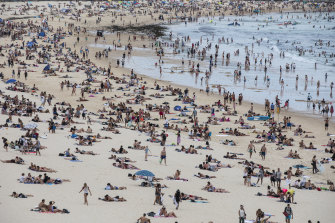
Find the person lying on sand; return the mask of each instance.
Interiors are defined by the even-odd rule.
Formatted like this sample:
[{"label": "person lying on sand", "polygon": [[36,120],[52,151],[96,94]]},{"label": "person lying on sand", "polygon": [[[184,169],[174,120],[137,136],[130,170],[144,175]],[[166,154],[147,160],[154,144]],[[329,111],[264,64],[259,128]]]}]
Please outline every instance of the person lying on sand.
[{"label": "person lying on sand", "polygon": [[181,193],[181,199],[184,200],[194,200],[192,201],[201,200],[207,200],[206,198],[202,198],[202,197],[194,195],[190,195],[183,193]]},{"label": "person lying on sand", "polygon": [[85,154],[90,155],[97,155],[99,154],[95,153],[92,151],[79,150],[77,147],[75,153]]},{"label": "person lying on sand", "polygon": [[116,167],[123,169],[135,169],[139,170],[137,169],[140,169],[135,166],[127,163],[121,162],[117,162],[119,163],[113,163],[113,166]]},{"label": "person lying on sand", "polygon": [[31,163],[29,167],[29,169],[37,172],[58,172],[54,170],[49,168],[43,167],[38,166],[32,163]]},{"label": "person lying on sand", "polygon": [[24,164],[24,160],[20,157],[16,156],[15,159],[7,160],[1,160],[1,162],[6,163],[11,163],[20,164]]},{"label": "person lying on sand", "polygon": [[24,198],[33,197],[33,195],[19,193],[19,194],[15,192],[14,192],[9,196],[16,198]]},{"label": "person lying on sand", "polygon": [[227,140],[223,140],[221,143],[225,145],[232,146],[236,146],[237,144],[232,140],[225,139]]},{"label": "person lying on sand", "polygon": [[225,193],[230,193],[230,192],[226,190],[221,188],[217,188],[213,186],[210,182],[209,183],[208,181],[206,186],[201,189],[210,192]]},{"label": "person lying on sand", "polygon": [[106,185],[105,190],[126,190],[127,188],[123,186],[119,187],[115,186],[113,186],[109,183],[107,183],[107,187]]},{"label": "person lying on sand", "polygon": [[195,176],[202,179],[207,179],[216,178],[216,176],[211,176],[203,174],[199,172],[198,173],[198,174],[193,175]]},{"label": "person lying on sand", "polygon": [[116,155],[112,155],[107,159],[112,159],[117,161],[118,162],[130,162],[134,163],[137,161],[133,161],[129,158],[125,157],[117,157]]},{"label": "person lying on sand", "polygon": [[104,197],[105,198],[97,198],[100,200],[108,202],[124,202],[127,200],[122,197],[117,196],[113,197],[110,196],[106,194]]},{"label": "person lying on sand", "polygon": [[169,212],[168,213],[165,207],[166,206],[163,206],[160,210],[158,214],[158,216],[165,217],[173,217],[177,218],[177,217],[173,211]]},{"label": "person lying on sand", "polygon": [[[143,181],[145,182],[141,182],[140,186],[143,187],[158,187],[156,186],[160,183],[154,183],[147,181]],[[167,185],[163,184],[160,184],[160,188],[168,188]]]},{"label": "person lying on sand", "polygon": [[198,154],[197,150],[195,149],[193,145],[191,145],[187,150],[183,145],[181,149],[177,149],[176,147],[175,151],[180,152],[185,152],[187,154]]},{"label": "person lying on sand", "polygon": [[232,154],[228,152],[227,153],[224,157],[223,155],[223,158],[230,159],[234,159],[245,160],[245,158],[241,158],[237,157],[237,154]]},{"label": "person lying on sand", "polygon": [[116,150],[118,149],[112,148],[111,151],[112,152],[119,154],[127,154],[128,153],[123,147],[122,145],[120,148],[121,149]]}]

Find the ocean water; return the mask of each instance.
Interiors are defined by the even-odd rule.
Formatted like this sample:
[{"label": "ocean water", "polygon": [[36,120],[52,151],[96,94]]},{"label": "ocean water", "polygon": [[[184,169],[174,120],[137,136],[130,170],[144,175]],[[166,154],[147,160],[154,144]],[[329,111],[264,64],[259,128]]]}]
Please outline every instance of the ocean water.
[{"label": "ocean water", "polygon": [[[126,60],[126,67],[133,68],[137,72],[155,78],[197,88],[205,89],[206,85],[205,71],[209,69],[209,56],[215,54],[215,45],[219,46],[216,66],[212,67],[212,71],[207,81],[209,86],[222,85],[228,92],[243,93],[245,99],[252,102],[263,104],[266,98],[273,102],[277,94],[283,103],[289,99],[290,107],[296,110],[310,112],[313,106],[308,107],[305,101],[309,93],[313,100],[325,100],[331,102],[335,102],[330,90],[330,83],[335,81],[335,57],[330,57],[331,54],[335,54],[335,13],[326,14],[314,13],[307,13],[305,18],[303,13],[290,13],[288,14],[270,14],[255,16],[236,17],[230,16],[211,19],[201,19],[196,23],[181,23],[168,26],[167,36],[161,38],[165,54],[161,59],[165,62],[155,67],[160,58],[154,53],[145,52],[145,56],[133,56]],[[192,43],[197,43],[202,39],[199,50],[211,44],[211,48],[206,50],[206,57],[202,61],[198,56],[194,58],[188,57],[187,50],[191,48]],[[200,65],[200,72],[198,76],[190,72],[189,60]],[[242,76],[239,81],[234,79],[234,72],[237,68],[238,61],[242,64],[241,69]],[[246,71],[244,65],[247,45],[250,61],[250,70]],[[226,65],[226,60],[222,63],[222,52],[230,54],[230,64]],[[265,75],[264,68],[265,64],[264,59],[268,59],[270,54],[273,54],[272,64],[267,63],[267,72]],[[176,39],[180,40],[175,55],[172,45]],[[295,64],[295,69],[285,70],[285,64]],[[319,95],[317,93],[317,81],[320,81]],[[240,26],[230,26],[235,20]],[[191,41],[181,40],[188,35]],[[306,51],[303,55],[299,53],[298,49]],[[225,40],[229,39],[229,43],[221,41],[224,36]],[[285,52],[285,57],[280,57],[281,52]],[[233,54],[239,49],[239,55]],[[282,66],[282,75],[280,75],[280,66]],[[283,78],[284,86],[279,82]],[[172,32],[172,40],[168,37]],[[264,60],[261,67],[260,59]],[[163,69],[160,75],[160,65]],[[326,81],[325,76],[326,72],[328,76]],[[254,64],[257,57],[257,65]],[[257,75],[257,82],[254,80]],[[307,74],[308,81],[305,80]]]}]

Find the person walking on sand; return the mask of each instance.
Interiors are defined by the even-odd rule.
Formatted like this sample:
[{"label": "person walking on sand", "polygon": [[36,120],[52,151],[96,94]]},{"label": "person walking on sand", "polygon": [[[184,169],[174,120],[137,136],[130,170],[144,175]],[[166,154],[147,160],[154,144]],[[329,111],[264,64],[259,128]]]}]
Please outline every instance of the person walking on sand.
[{"label": "person walking on sand", "polygon": [[250,159],[252,156],[253,151],[256,152],[255,147],[252,142],[251,140],[250,143],[248,146],[248,151],[250,155]]},{"label": "person walking on sand", "polygon": [[283,213],[285,216],[286,223],[290,223],[291,221],[292,218],[293,220],[293,212],[290,206],[290,204],[286,204],[288,205],[286,206]]},{"label": "person walking on sand", "polygon": [[147,161],[149,150],[151,152],[149,148],[148,147],[147,145],[144,150],[145,152],[145,161]]},{"label": "person walking on sand", "polygon": [[180,129],[177,134],[177,145],[179,146],[181,142],[181,134]]},{"label": "person walking on sand", "polygon": [[329,124],[329,119],[328,116],[325,120],[325,129],[327,132]]},{"label": "person walking on sand", "polygon": [[266,152],[267,149],[266,148],[265,144],[264,144],[261,149],[260,154],[261,152],[260,156],[261,155],[262,160],[265,160]]},{"label": "person walking on sand", "polygon": [[317,160],[315,154],[312,159],[312,171],[314,175],[316,173],[320,170],[317,169]]},{"label": "person walking on sand", "polygon": [[179,189],[178,189],[175,194],[174,197],[174,202],[176,206],[176,210],[178,210],[179,206],[179,204],[181,201],[181,194]]},{"label": "person walking on sand", "polygon": [[246,213],[243,206],[244,205],[240,205],[240,208],[238,213],[239,215],[239,223],[244,223],[246,218]]},{"label": "person walking on sand", "polygon": [[161,152],[160,156],[161,160],[160,158],[160,165],[164,159],[165,166],[166,164],[166,150],[164,146]]},{"label": "person walking on sand", "polygon": [[87,183],[84,183],[84,184],[80,192],[79,192],[80,194],[83,190],[84,192],[84,204],[88,205],[87,197],[90,192],[90,196],[92,196],[92,194],[89,187],[88,187]]}]

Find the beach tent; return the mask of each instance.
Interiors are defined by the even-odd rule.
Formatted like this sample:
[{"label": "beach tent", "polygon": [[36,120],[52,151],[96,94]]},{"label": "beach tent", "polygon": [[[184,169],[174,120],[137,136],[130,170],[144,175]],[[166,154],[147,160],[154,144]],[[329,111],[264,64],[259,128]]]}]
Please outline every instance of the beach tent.
[{"label": "beach tent", "polygon": [[45,66],[43,70],[44,71],[46,71],[50,70],[50,65],[49,64]]},{"label": "beach tent", "polygon": [[40,32],[39,35],[41,37],[45,37],[45,32]]},{"label": "beach tent", "polygon": [[140,176],[150,177],[154,177],[155,175],[151,172],[147,170],[139,170],[141,171],[137,171],[135,174],[135,175]]},{"label": "beach tent", "polygon": [[6,81],[6,84],[15,83],[17,81],[14,79],[10,79]]}]

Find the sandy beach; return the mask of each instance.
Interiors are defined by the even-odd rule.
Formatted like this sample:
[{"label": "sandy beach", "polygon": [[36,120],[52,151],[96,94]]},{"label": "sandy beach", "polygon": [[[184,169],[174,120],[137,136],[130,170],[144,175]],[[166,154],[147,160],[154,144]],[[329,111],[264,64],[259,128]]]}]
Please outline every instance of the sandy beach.
[{"label": "sandy beach", "polygon": [[[334,189],[335,131],[334,118],[331,112],[333,98],[323,104],[322,109],[328,108],[327,114],[317,112],[313,115],[282,105],[276,106],[275,96],[267,98],[275,106],[266,108],[264,104],[243,100],[239,104],[239,89],[233,92],[206,92],[206,84],[202,89],[178,84],[178,74],[172,74],[177,78],[173,82],[154,78],[149,74],[128,67],[127,61],[135,58],[156,57],[158,63],[164,60],[168,47],[158,46],[163,40],[154,33],[164,25],[183,23],[182,17],[190,17],[195,25],[199,20],[230,15],[247,17],[265,13],[298,12],[310,13],[318,12],[327,17],[327,12],[334,12],[334,4],[271,3],[245,2],[240,6],[226,1],[208,3],[204,1],[177,3],[154,3],[122,4],[115,2],[56,2],[7,2],[2,6],[0,25],[0,77],[0,133],[3,143],[0,153],[0,207],[0,222],[109,222],[239,222],[240,205],[244,206],[245,222],[333,222]],[[335,72],[331,70],[325,90],[328,96],[333,89],[329,86]],[[140,27],[153,26],[152,31],[146,29],[129,32],[129,26]],[[140,170],[147,170],[156,177],[141,176]],[[287,211],[288,203],[291,208],[290,221],[282,213]],[[181,64],[176,58],[165,60],[172,64]],[[151,64],[152,72],[159,72],[159,65]],[[326,55],[331,60],[334,49],[330,47]],[[113,190],[105,190],[108,183],[117,188]],[[84,204],[84,193],[88,193],[88,205]],[[97,37],[97,30],[104,30],[103,37]],[[176,199],[181,201],[176,210]],[[265,160],[261,155],[265,148]],[[295,174],[298,166],[301,173]],[[22,196],[11,196],[15,192]],[[49,201],[56,202],[48,207]],[[40,203],[44,198],[46,206]],[[271,180],[277,181],[273,187]],[[138,220],[145,213],[146,217]],[[319,71],[311,70],[311,74]]]}]

